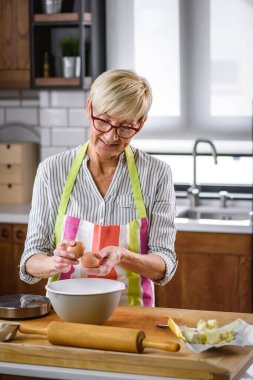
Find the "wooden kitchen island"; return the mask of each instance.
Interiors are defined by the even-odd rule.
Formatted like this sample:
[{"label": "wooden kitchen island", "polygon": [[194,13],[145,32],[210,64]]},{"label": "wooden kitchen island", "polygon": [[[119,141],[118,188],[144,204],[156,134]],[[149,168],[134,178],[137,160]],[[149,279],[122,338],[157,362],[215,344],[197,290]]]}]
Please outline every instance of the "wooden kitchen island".
[{"label": "wooden kitchen island", "polygon": [[[145,349],[142,354],[136,354],[60,346],[50,344],[45,336],[18,333],[15,339],[11,342],[0,343],[0,373],[6,374],[64,379],[155,379],[165,378],[170,379],[178,378],[185,379],[230,380],[241,379],[240,374],[253,363],[253,347],[243,347],[227,346],[222,348],[209,350],[200,354],[189,351],[181,341],[181,350],[175,353],[152,349]],[[172,317],[178,325],[196,326],[199,319],[217,319],[220,325],[228,323],[238,318],[242,319],[253,325],[253,315],[245,313],[218,312],[177,309],[134,307],[118,307],[105,325],[119,327],[137,328],[145,331],[146,337],[159,341],[178,341],[170,330],[157,327],[158,323],[166,323],[168,316]],[[59,320],[53,311],[45,317],[23,321],[23,323],[46,327],[50,321]]]}]

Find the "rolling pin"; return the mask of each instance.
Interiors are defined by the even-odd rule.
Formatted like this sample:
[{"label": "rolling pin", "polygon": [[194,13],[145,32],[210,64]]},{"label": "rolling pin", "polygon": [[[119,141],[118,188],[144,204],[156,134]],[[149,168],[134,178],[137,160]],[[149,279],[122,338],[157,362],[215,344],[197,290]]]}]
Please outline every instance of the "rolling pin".
[{"label": "rolling pin", "polygon": [[175,352],[180,349],[180,345],[175,342],[162,342],[150,340],[145,337],[144,331],[138,329],[115,327],[83,324],[53,321],[45,328],[37,327],[34,325],[19,324],[19,331],[22,333],[28,333],[46,335],[49,342],[55,345],[60,345],[95,349],[115,351],[120,351],[132,353],[142,353],[145,348],[153,348],[168,351]]}]

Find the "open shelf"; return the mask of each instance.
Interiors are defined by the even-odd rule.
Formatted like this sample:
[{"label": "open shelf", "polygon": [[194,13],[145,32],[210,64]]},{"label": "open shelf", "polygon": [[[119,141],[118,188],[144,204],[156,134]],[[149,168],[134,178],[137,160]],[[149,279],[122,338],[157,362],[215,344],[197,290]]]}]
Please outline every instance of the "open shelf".
[{"label": "open shelf", "polygon": [[[59,22],[64,23],[75,22],[79,22],[79,17],[80,17],[79,13],[74,12],[76,13],[62,13],[46,14],[40,13],[42,14],[35,14],[34,17],[34,22],[38,24],[41,23],[57,23]],[[86,12],[84,13],[83,14],[83,22],[90,23],[92,22],[92,15],[90,12]]]},{"label": "open shelf", "polygon": [[[45,89],[56,88],[62,89],[66,88],[75,89],[83,89],[88,90],[93,80],[105,70],[105,0],[62,0],[61,12],[57,13],[43,13],[42,2],[37,0],[30,0],[30,18],[31,22],[30,26],[31,54],[31,78],[32,88],[41,88]],[[72,60],[63,60],[63,56],[72,57],[79,57],[80,59],[74,61],[75,69],[67,73],[68,66],[63,66],[64,63],[68,65]],[[73,50],[73,46],[66,50],[62,48],[65,39],[65,45],[70,41],[77,41],[78,47]],[[63,74],[72,76],[66,79]],[[79,76],[74,77],[75,74]]]}]

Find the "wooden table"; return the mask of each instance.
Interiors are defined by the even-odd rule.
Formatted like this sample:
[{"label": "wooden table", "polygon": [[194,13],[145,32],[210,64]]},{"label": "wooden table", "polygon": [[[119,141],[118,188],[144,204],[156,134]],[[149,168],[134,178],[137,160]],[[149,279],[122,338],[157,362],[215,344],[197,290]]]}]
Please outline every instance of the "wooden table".
[{"label": "wooden table", "polygon": [[[239,378],[239,374],[253,362],[253,347],[243,347],[227,346],[222,348],[209,350],[200,354],[193,353],[187,349],[182,342],[180,352],[172,353],[154,349],[147,349],[141,354],[133,354],[121,352],[117,352],[51,345],[44,336],[18,333],[15,339],[11,342],[0,343],[0,361],[4,363],[8,362],[35,365],[47,366],[74,369],[105,371],[116,373],[131,374],[157,377],[174,378],[184,378],[214,380],[230,380]],[[147,337],[161,341],[168,340],[177,341],[177,339],[169,329],[162,329],[157,327],[157,323],[166,323],[168,316],[172,317],[178,325],[196,326],[199,319],[216,319],[222,325],[239,318],[253,324],[253,314],[187,310],[159,308],[131,307],[118,307],[105,325],[111,326],[135,328],[144,330]],[[46,327],[49,322],[60,319],[52,312],[45,317],[22,322]]]}]

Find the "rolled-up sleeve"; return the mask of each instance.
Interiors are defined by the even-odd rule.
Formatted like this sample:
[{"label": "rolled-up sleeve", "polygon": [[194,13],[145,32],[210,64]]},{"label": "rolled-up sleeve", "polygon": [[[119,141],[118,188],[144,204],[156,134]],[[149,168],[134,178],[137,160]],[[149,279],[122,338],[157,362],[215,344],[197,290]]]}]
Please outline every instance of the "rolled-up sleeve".
[{"label": "rolled-up sleeve", "polygon": [[46,175],[45,164],[41,163],[38,168],[34,184],[32,202],[29,218],[28,228],[24,251],[21,258],[20,265],[20,279],[25,282],[32,284],[37,282],[41,279],[31,275],[26,272],[25,266],[28,259],[33,255],[37,253],[41,253],[46,255],[52,252],[54,245],[54,232],[50,209],[50,203],[48,193],[48,179]]},{"label": "rolled-up sleeve", "polygon": [[176,204],[174,186],[172,178],[172,174],[170,168],[167,164],[163,164],[163,172],[160,180],[157,186],[157,190],[154,204],[151,212],[150,219],[149,242],[149,254],[160,256],[164,261],[166,266],[166,271],[165,276],[163,279],[153,282],[158,285],[164,285],[171,280],[176,271],[177,265],[176,253],[174,248],[175,244],[176,232],[175,220],[176,212]]}]

